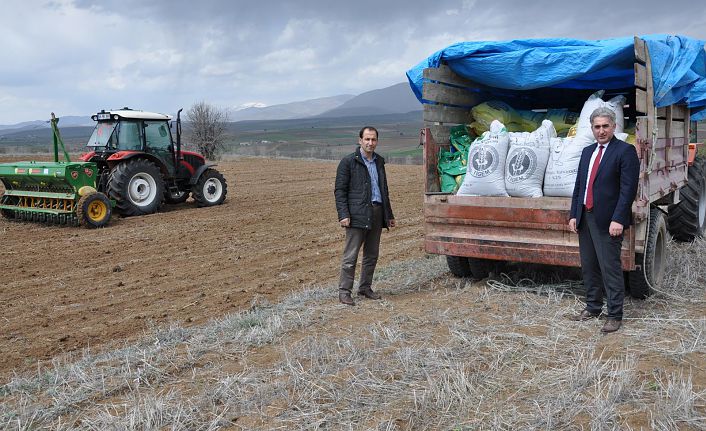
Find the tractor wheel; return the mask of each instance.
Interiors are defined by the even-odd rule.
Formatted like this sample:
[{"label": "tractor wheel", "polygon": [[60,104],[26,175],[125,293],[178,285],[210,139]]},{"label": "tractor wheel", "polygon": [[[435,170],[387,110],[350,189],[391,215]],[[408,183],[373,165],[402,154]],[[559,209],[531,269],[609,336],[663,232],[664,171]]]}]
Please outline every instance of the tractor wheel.
[{"label": "tractor wheel", "polygon": [[179,204],[185,202],[189,198],[190,192],[187,190],[180,190],[174,194],[168,190],[165,193],[165,199],[166,203],[171,204]]},{"label": "tractor wheel", "polygon": [[164,186],[160,171],[153,163],[143,159],[132,159],[114,166],[110,174],[108,188],[110,198],[116,200],[116,207],[122,216],[131,216],[155,213],[160,209],[164,195]]},{"label": "tractor wheel", "polygon": [[639,254],[635,255],[638,264],[642,265],[644,260],[644,268],[629,272],[629,288],[631,296],[638,299],[644,299],[650,296],[652,293],[650,286],[657,287],[661,285],[665,272],[667,249],[666,251],[667,235],[667,231],[665,218],[661,210],[657,208],[650,209],[649,229],[646,242],[645,255]]},{"label": "tractor wheel", "polygon": [[211,169],[207,169],[201,176],[196,184],[192,187],[192,195],[197,204],[198,207],[204,207],[218,205],[222,203],[225,199],[227,194],[227,184],[224,177],[217,170]]},{"label": "tractor wheel", "polygon": [[706,228],[706,158],[701,156],[697,156],[692,166],[688,167],[688,183],[680,189],[679,193],[680,197],[680,203],[668,206],[668,223],[670,232],[677,241],[689,242],[704,235]]},{"label": "tractor wheel", "polygon": [[468,258],[464,257],[456,256],[446,256],[447,264],[451,273],[457,277],[471,277],[471,271],[468,262]]},{"label": "tractor wheel", "polygon": [[80,225],[85,227],[94,228],[102,227],[108,224],[112,214],[112,209],[110,200],[102,193],[91,193],[80,198],[77,205],[77,217]]}]

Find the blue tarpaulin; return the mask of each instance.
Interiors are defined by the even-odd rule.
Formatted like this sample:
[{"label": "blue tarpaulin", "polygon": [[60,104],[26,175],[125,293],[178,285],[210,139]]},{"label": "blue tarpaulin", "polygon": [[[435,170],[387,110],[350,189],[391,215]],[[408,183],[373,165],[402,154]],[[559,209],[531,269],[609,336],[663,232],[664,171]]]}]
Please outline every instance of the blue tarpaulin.
[{"label": "blue tarpaulin", "polygon": [[[451,45],[435,53],[408,71],[407,76],[413,91],[422,104],[423,69],[430,67],[438,67],[443,61],[457,74],[489,87],[514,90],[528,90],[546,87],[578,89],[620,89],[634,86],[634,37],[590,41],[573,39],[530,39],[494,42],[462,42]],[[684,36],[648,35],[639,37],[646,42],[650,54],[654,92],[654,100],[657,108],[677,103],[686,103],[692,110],[691,120],[697,121],[706,118],[706,76],[706,56],[704,50],[704,41]]]}]

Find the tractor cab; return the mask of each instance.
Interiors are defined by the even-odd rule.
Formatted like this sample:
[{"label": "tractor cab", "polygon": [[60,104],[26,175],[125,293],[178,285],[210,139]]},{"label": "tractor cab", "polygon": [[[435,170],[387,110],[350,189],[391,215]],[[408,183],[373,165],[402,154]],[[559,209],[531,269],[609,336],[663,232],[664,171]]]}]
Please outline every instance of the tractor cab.
[{"label": "tractor cab", "polygon": [[98,122],[87,144],[90,149],[110,159],[116,153],[127,152],[114,157],[121,159],[133,152],[140,152],[154,156],[166,177],[174,176],[177,163],[177,155],[169,124],[172,117],[167,115],[134,110],[123,108],[122,110],[110,111],[101,111],[91,117]]}]

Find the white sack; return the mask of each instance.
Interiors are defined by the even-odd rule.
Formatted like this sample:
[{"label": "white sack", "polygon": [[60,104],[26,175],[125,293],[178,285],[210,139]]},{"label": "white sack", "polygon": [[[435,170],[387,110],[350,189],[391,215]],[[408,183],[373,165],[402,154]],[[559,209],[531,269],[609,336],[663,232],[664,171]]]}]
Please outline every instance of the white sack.
[{"label": "white sack", "polygon": [[584,135],[580,136],[575,137],[561,138],[551,138],[551,150],[549,160],[545,174],[543,190],[545,196],[568,197],[572,196],[577,174],[578,167],[583,149],[587,146],[592,144],[595,140]]},{"label": "white sack", "polygon": [[539,197],[543,196],[542,189],[546,169],[550,154],[551,139],[556,138],[557,134],[552,121],[544,120],[539,128],[531,133],[524,132],[520,133],[510,133],[509,150],[506,161],[505,174],[505,185],[507,193],[511,196],[520,197]]},{"label": "white sack", "polygon": [[501,122],[494,120],[490,126],[490,130],[484,133],[472,143],[469,149],[467,173],[457,193],[459,195],[484,196],[508,196],[505,187],[504,173],[509,141],[509,136],[506,128]]},{"label": "white sack", "polygon": [[606,107],[612,110],[616,116],[616,133],[622,133],[624,130],[624,112],[623,107],[626,101],[625,96],[619,95],[612,98],[608,102],[601,100],[604,90],[599,90],[590,96],[584,104],[577,125],[577,136],[582,135],[593,137],[591,128],[590,117],[594,110],[601,107]]}]

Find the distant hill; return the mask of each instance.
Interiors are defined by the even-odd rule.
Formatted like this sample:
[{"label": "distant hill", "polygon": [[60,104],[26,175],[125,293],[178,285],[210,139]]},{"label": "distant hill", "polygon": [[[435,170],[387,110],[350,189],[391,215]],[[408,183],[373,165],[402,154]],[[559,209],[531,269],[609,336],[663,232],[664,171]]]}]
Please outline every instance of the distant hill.
[{"label": "distant hill", "polygon": [[263,107],[251,107],[231,112],[230,117],[230,121],[263,120],[278,120],[302,118],[314,116],[330,110],[343,104],[356,96],[345,94],[334,96],[307,100]]},{"label": "distant hill", "polygon": [[337,107],[318,115],[318,117],[340,117],[366,115],[377,115],[403,113],[422,110],[422,105],[416,98],[410,88],[408,83],[400,83],[392,86],[363,93],[349,100]]},{"label": "distant hill", "polygon": [[[4,136],[12,134],[40,129],[50,129],[48,118],[47,120],[40,120],[28,121],[10,125],[0,125],[0,136]],[[89,116],[64,116],[59,118],[59,122],[58,124],[61,129],[68,127],[94,127],[95,123]]]}]

